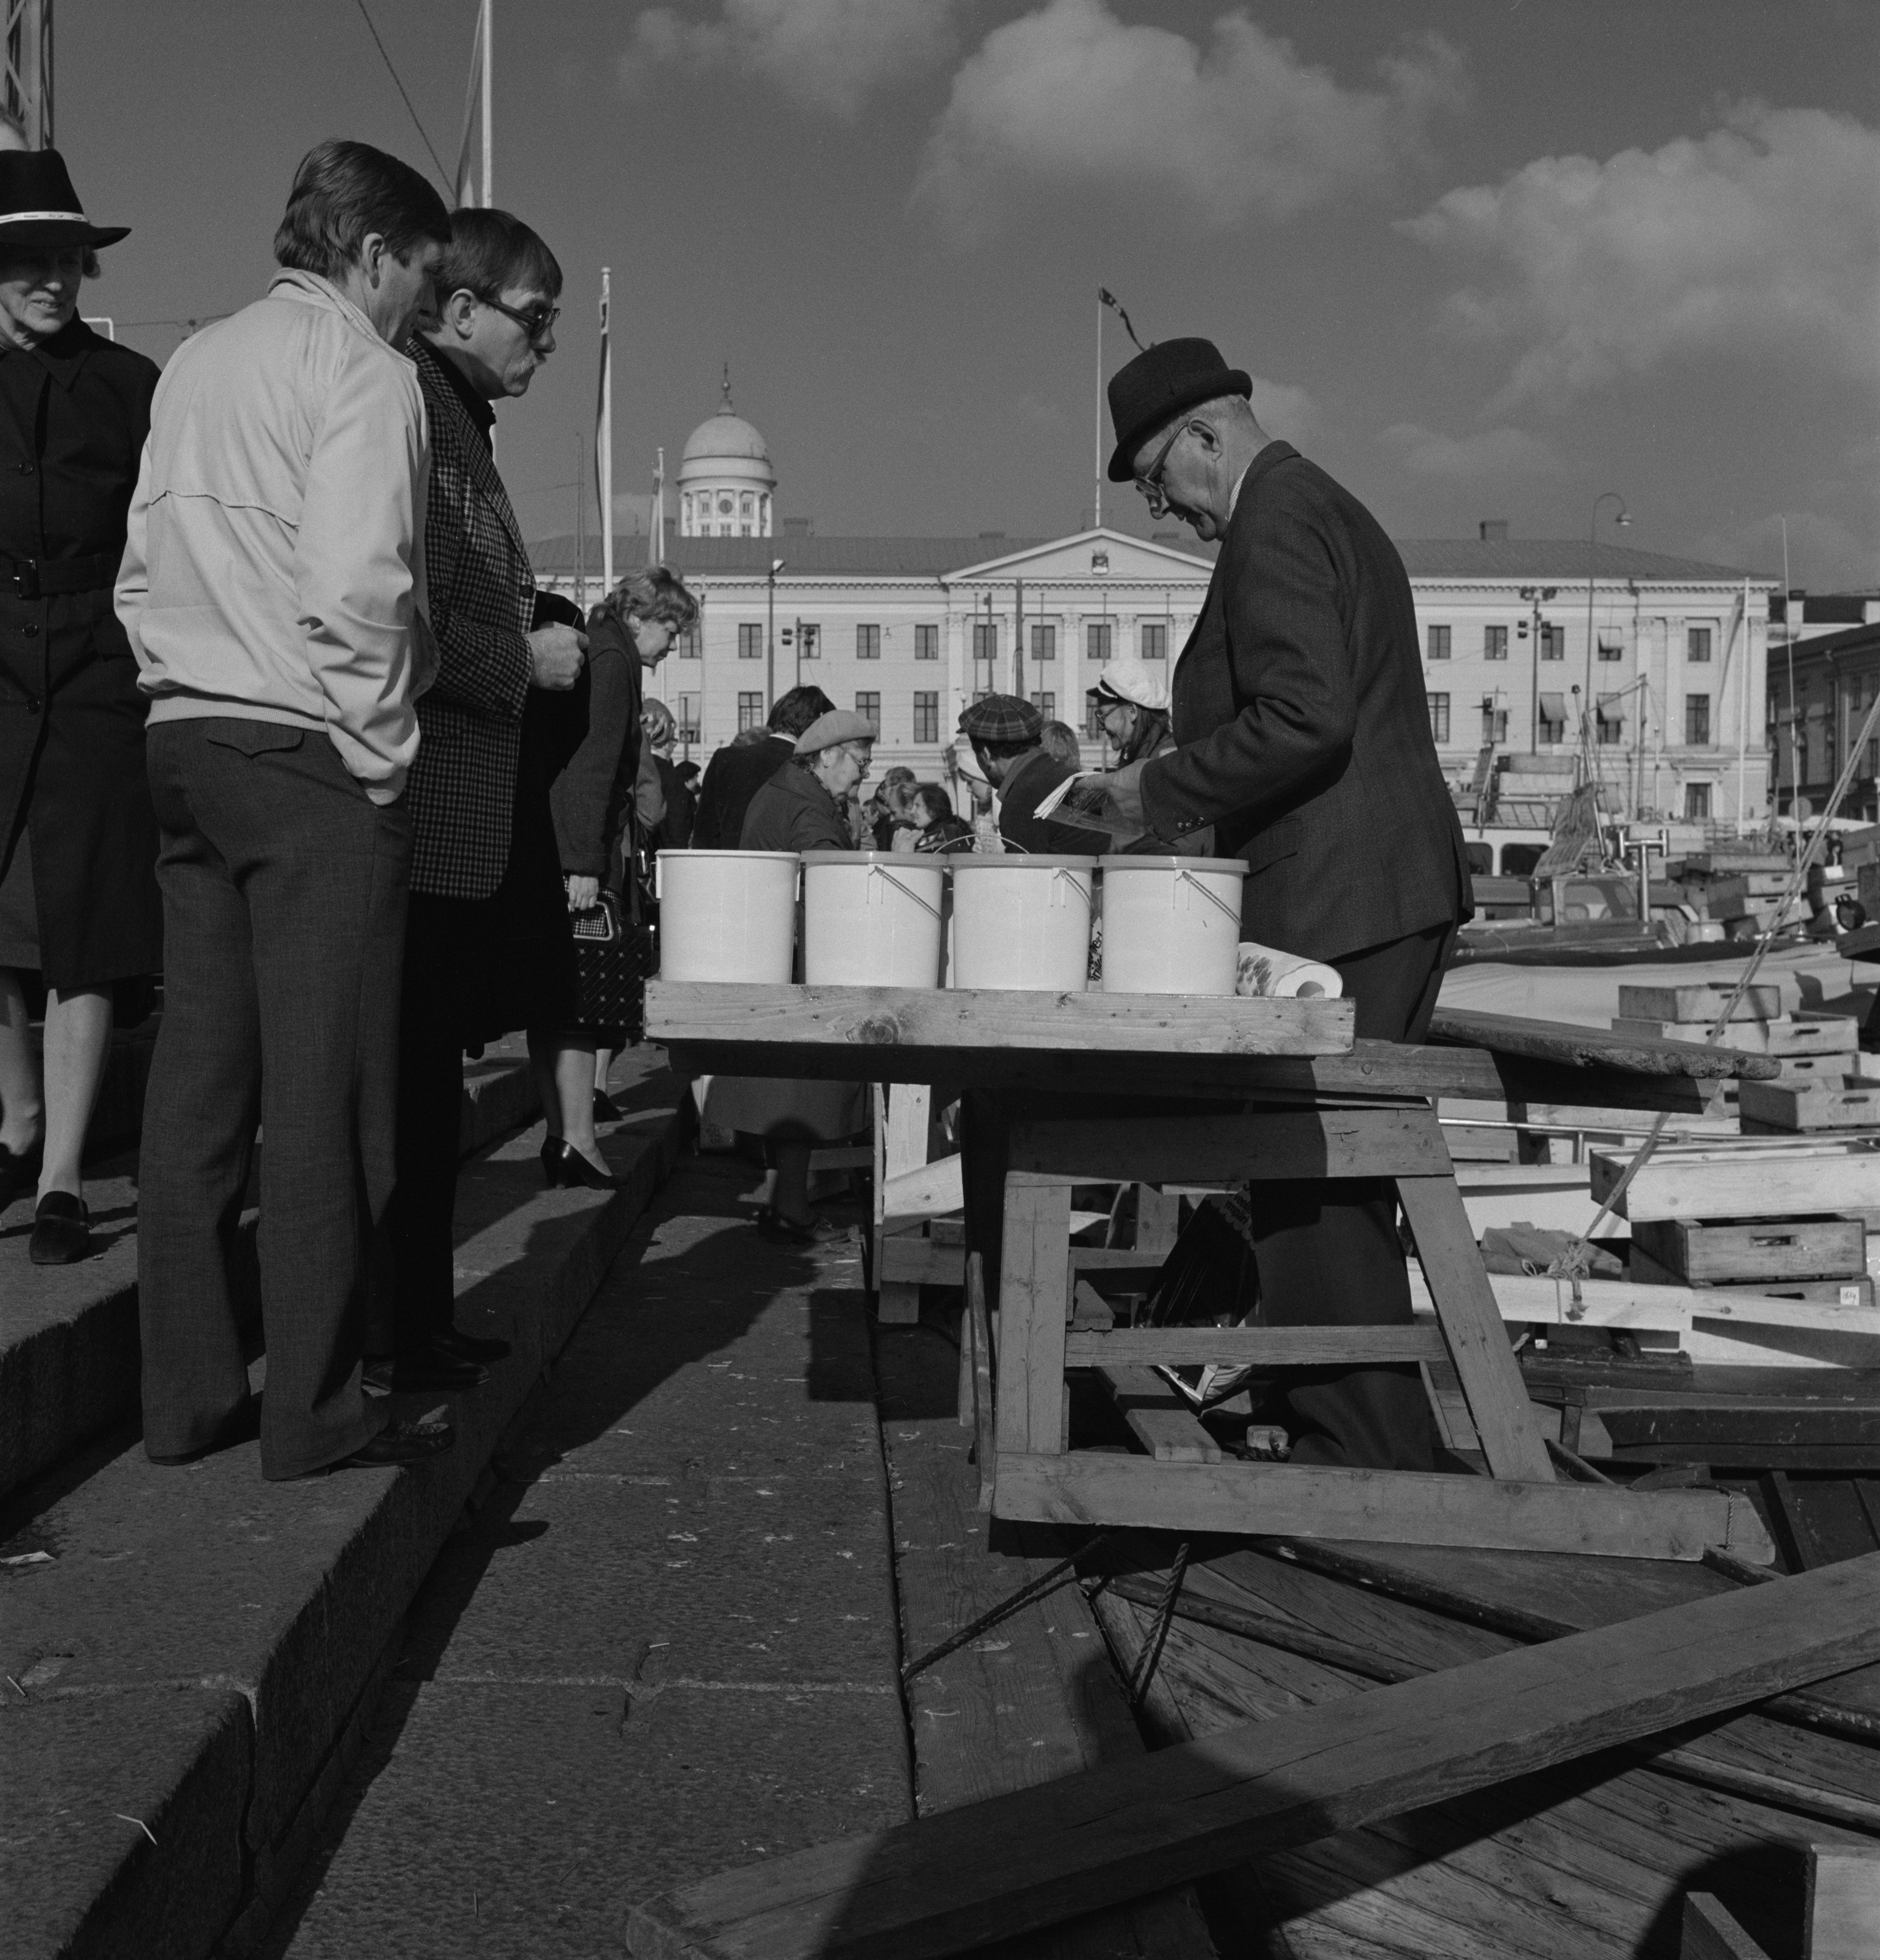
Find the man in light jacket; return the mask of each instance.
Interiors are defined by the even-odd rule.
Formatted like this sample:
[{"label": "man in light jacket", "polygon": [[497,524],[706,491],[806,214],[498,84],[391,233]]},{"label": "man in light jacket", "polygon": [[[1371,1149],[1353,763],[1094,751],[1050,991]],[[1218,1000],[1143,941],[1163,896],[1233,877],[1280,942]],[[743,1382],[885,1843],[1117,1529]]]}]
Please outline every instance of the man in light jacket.
[{"label": "man in light jacket", "polygon": [[173,358],[157,390],[115,600],[151,702],[147,752],[161,838],[167,998],[147,1092],[140,1199],[139,1282],[145,1449],[154,1461],[179,1463],[255,1432],[228,1262],[260,1122],[259,1262],[268,1376],[259,1421],[262,1475],[285,1479],[345,1464],[406,1462],[450,1446],[449,1426],[392,1424],[361,1391],[364,1247],[391,1186],[400,962],[412,838],[402,792],[418,740],[427,430],[416,375],[397,348],[430,298],[431,275],[450,228],[442,202],[415,170],[363,144],[327,142],[303,160],[274,247],[283,269],[264,299],[190,338]]}]

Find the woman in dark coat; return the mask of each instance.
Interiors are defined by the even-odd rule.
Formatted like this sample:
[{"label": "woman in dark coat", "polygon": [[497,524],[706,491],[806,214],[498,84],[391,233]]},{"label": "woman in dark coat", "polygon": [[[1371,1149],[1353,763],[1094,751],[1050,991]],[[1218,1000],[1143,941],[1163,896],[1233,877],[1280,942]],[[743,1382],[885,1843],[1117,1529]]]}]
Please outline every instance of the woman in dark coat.
[{"label": "woman in dark coat", "polygon": [[[80,1165],[87,1131],[110,1048],[115,994],[146,1001],[161,953],[161,908],[154,873],[158,841],[145,769],[143,701],[130,645],[113,612],[113,592],[158,370],[145,357],[102,338],[77,318],[82,277],[97,273],[96,250],[127,234],[87,223],[57,151],[0,153],[0,1208],[9,1203],[40,1157],[31,1258],[36,1263],[68,1263],[89,1249]],[[29,992],[45,991],[43,1088],[28,1038]]]},{"label": "woman in dark coat", "polygon": [[[624,873],[619,840],[632,814],[643,733],[641,718],[644,676],[663,660],[676,638],[698,617],[698,603],[677,574],[658,566],[627,578],[591,611],[587,625],[590,692],[587,737],[556,782],[551,798],[568,911],[579,913],[597,905],[603,886],[619,895]],[[531,1053],[552,1066],[561,1117],[544,1147],[544,1163],[552,1182],[601,1187],[612,1183],[596,1141],[596,1051],[619,1046],[625,1031],[569,1026],[530,1030]]]}]

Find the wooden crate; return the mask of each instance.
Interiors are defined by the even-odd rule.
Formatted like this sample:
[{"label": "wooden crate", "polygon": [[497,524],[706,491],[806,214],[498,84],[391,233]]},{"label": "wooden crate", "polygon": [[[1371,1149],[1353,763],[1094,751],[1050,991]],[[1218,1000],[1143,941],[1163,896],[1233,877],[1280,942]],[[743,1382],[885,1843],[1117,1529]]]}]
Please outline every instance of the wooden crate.
[{"label": "wooden crate", "polygon": [[1859,1023],[1856,1017],[1846,1015],[1803,1012],[1767,1023],[1767,1052],[1777,1056],[1857,1053],[1859,1045]]},{"label": "wooden crate", "polygon": [[[1689,1287],[1697,1294],[1714,1296],[1721,1310],[1738,1297],[1782,1299],[1848,1309],[1872,1309],[1875,1296],[1872,1281],[1863,1273],[1854,1277],[1804,1280],[1760,1280],[1719,1284],[1715,1281],[1688,1282],[1640,1249],[1635,1240],[1628,1268],[1628,1278],[1636,1284]],[[1702,1311],[1694,1303],[1693,1313]]]},{"label": "wooden crate", "polygon": [[1681,1042],[1752,1052],[1766,1052],[1770,1046],[1769,1030],[1780,1023],[1754,1020],[1733,1021],[1725,1025],[1713,1045],[1708,1042],[1710,1023],[1705,1021],[1676,1021],[1621,1016],[1614,1017],[1611,1024],[1614,1032],[1650,1039]]},{"label": "wooden crate", "polygon": [[[1618,1012],[1625,1019],[1707,1023],[1720,1011],[1734,990],[1732,986],[1707,983],[1688,985],[1621,985],[1618,989]],[[1775,1020],[1781,1014],[1780,986],[1777,985],[1751,985],[1731,1012],[1732,1020]]]},{"label": "wooden crate", "polygon": [[[1880,1201],[1880,1137],[1813,1138],[1772,1136],[1700,1144],[1662,1146],[1641,1169],[1615,1208],[1616,1215],[1631,1220],[1758,1217],[1867,1211]],[[1589,1153],[1590,1192],[1595,1203],[1605,1201],[1630,1163],[1632,1151],[1598,1149]]]},{"label": "wooden crate", "polygon": [[1779,1066],[1778,1081],[1790,1083],[1821,1081],[1838,1085],[1880,1076],[1880,1058],[1866,1057],[1857,1052],[1806,1054],[1777,1054],[1772,1056]]},{"label": "wooden crate", "polygon": [[1735,905],[1748,910],[1760,902],[1780,899],[1790,883],[1793,873],[1785,870],[1746,871],[1711,879],[1707,892],[1713,915],[1728,915],[1728,908]]},{"label": "wooden crate", "polygon": [[1774,1280],[1825,1280],[1863,1276],[1866,1271],[1866,1229],[1860,1217],[1820,1217],[1707,1221],[1676,1218],[1639,1221],[1633,1228],[1633,1246],[1680,1281],[1693,1285]]},{"label": "wooden crate", "polygon": [[1741,1087],[1739,1106],[1746,1134],[1756,1134],[1752,1124],[1777,1132],[1866,1128],[1880,1125],[1880,1083],[1867,1078],[1842,1075],[1837,1081],[1745,1081]]}]

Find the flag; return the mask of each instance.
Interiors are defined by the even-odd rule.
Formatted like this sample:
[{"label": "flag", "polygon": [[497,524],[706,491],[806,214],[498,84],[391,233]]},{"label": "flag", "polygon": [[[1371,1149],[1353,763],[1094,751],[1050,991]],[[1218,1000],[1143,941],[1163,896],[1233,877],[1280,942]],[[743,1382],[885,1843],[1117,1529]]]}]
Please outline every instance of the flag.
[{"label": "flag", "polygon": [[603,592],[611,593],[614,585],[612,484],[610,324],[610,269],[603,267],[600,305],[600,354],[595,431],[596,473],[598,504],[600,511]]},{"label": "flag", "polygon": [[1099,287],[1099,302],[1115,313],[1121,321],[1131,339],[1140,352],[1147,352],[1144,345],[1137,336],[1126,310],[1107,288]]},{"label": "flag", "polygon": [[[463,133],[455,176],[456,201],[460,208],[491,204],[491,132],[489,127],[491,78],[490,69],[493,37],[492,0],[479,0],[464,113]],[[481,132],[481,193],[473,164],[473,142]]]}]

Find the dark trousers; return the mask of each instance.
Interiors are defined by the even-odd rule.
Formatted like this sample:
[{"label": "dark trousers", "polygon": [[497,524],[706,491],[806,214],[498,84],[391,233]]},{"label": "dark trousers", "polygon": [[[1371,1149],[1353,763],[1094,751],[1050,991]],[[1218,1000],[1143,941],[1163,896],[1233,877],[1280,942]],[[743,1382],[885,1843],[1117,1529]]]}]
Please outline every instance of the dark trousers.
[{"label": "dark trousers", "polygon": [[140,1167],[139,1287],[145,1446],[151,1456],[178,1456],[211,1446],[240,1414],[248,1392],[229,1262],[259,1122],[262,1131],[259,1251],[266,1376],[261,1424],[261,1468],[269,1478],[298,1475],[345,1457],[378,1432],[385,1418],[363,1398],[361,1374],[367,1243],[392,1188],[397,1009],[412,830],[403,804],[374,805],[323,735],[240,718],[205,718],[152,726],[146,752],[161,843],[157,873],[164,900],[165,1004],[148,1086]]},{"label": "dark trousers", "polygon": [[[1408,1325],[1413,1316],[1404,1255],[1395,1230],[1396,1195],[1389,1179],[1258,1182],[1250,1187],[1263,1322],[1274,1325]],[[1437,1440],[1420,1374],[1414,1367],[1303,1370],[1288,1377],[1290,1405],[1296,1421],[1291,1460],[1298,1463],[1413,1470],[1433,1469]],[[1417,1042],[1426,1036],[1455,928],[1446,924],[1333,961],[1344,978],[1345,996],[1356,1001],[1355,1031],[1359,1038]]]}]

